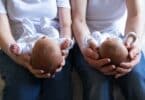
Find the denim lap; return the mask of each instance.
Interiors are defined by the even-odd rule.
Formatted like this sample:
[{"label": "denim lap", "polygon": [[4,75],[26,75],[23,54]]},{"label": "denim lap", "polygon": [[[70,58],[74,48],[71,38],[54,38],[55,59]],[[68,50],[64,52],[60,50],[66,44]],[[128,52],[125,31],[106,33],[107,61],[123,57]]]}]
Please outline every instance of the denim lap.
[{"label": "denim lap", "polygon": [[[1,51],[0,52],[0,73],[2,76],[4,80],[6,85],[3,92],[4,93],[3,100],[50,100],[64,100],[64,96],[66,99],[67,100],[71,100],[71,95],[70,75],[70,65],[69,60],[67,60],[67,64],[64,67],[62,71],[56,74],[55,78],[49,79],[40,79],[35,77],[27,70],[21,66],[12,61],[10,58]],[[42,96],[46,96],[45,97],[44,99],[40,99],[44,97]],[[62,94],[57,96],[56,93],[58,94]],[[62,87],[65,87],[65,89],[62,89]],[[54,92],[52,91],[55,91],[55,93],[54,95]],[[57,91],[55,90],[59,90],[60,91]],[[51,93],[52,92],[52,95]]]},{"label": "denim lap", "polygon": [[122,77],[118,79],[117,80],[110,76],[103,75],[102,73],[92,68],[91,67],[85,60],[78,47],[76,46],[74,51],[76,56],[75,57],[75,67],[79,74],[82,80],[83,84],[84,91],[84,97],[83,95],[84,100],[113,100],[112,93],[112,84],[115,80],[115,83],[118,83],[122,91],[122,92],[126,98],[126,100],[144,100],[145,96],[145,60],[143,56],[142,55],[141,60],[139,64],[137,64],[133,70],[129,74]]}]

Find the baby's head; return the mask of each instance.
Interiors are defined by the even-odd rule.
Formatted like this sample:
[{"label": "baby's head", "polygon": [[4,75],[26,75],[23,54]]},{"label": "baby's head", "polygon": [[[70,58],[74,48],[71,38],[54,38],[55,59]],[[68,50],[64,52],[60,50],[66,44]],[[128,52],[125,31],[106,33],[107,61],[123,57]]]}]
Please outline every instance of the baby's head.
[{"label": "baby's head", "polygon": [[59,44],[52,39],[47,37],[43,37],[36,42],[32,51],[31,59],[31,63],[33,67],[33,68],[37,69],[41,69],[48,73],[50,73],[52,76],[56,71],[57,69],[61,69],[59,68],[63,66],[61,66],[64,61],[64,57],[62,55],[61,50]]},{"label": "baby's head", "polygon": [[122,62],[126,61],[128,57],[128,50],[127,49],[123,43],[123,42],[120,41],[116,38],[107,38],[100,46],[99,51],[101,58],[110,58],[111,59],[111,63],[113,64],[118,65]]}]

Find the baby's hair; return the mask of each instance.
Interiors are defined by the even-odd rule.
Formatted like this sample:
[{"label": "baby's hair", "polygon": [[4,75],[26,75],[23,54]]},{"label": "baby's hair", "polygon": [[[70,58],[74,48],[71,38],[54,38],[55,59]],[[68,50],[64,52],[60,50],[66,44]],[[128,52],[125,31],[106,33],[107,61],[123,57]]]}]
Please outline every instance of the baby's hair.
[{"label": "baby's hair", "polygon": [[55,69],[59,68],[63,59],[61,51],[59,44],[56,44],[58,43],[54,41],[54,40],[47,37],[42,37],[42,38],[38,40],[34,46],[33,50],[32,51],[31,61],[32,65],[34,68],[43,69],[50,73],[54,73]]}]

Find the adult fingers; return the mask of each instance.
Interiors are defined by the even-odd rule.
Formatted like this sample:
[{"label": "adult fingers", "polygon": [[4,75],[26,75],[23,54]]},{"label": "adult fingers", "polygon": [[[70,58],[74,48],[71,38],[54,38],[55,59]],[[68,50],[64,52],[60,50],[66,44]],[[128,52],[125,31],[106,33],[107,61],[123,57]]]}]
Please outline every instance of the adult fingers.
[{"label": "adult fingers", "polygon": [[92,64],[94,68],[99,69],[103,66],[110,63],[111,60],[107,58],[105,59],[95,60],[91,58],[87,57],[88,58],[85,58],[91,66]]},{"label": "adult fingers", "polygon": [[46,73],[44,74],[36,74],[35,76],[38,78],[51,78],[51,74],[50,73]]},{"label": "adult fingers", "polygon": [[134,46],[132,46],[129,52],[129,56],[132,60],[136,55],[138,55],[140,52],[139,48],[138,48]]},{"label": "adult fingers", "polygon": [[57,68],[55,72],[60,72],[61,71],[63,67],[58,67],[60,68]]},{"label": "adult fingers", "polygon": [[100,71],[106,75],[115,75],[116,74],[115,67],[116,69],[115,65],[106,65],[108,66],[104,66],[100,68]]},{"label": "adult fingers", "polygon": [[130,62],[125,62],[127,63],[123,62],[125,63],[121,63],[121,66],[116,68],[116,72],[119,73],[115,75],[115,78],[118,78],[125,75],[130,72],[133,68],[140,60],[140,55],[137,55],[139,56],[135,56],[137,57]]},{"label": "adult fingers", "polygon": [[103,58],[105,59],[100,59],[96,61],[96,65],[98,66],[98,68],[104,67],[103,66],[110,63],[112,61],[108,58]]},{"label": "adult fingers", "polygon": [[40,78],[50,78],[51,76],[51,74],[49,73],[45,73],[44,70],[37,69],[31,68],[33,67],[29,64],[26,65],[28,69],[35,77]]},{"label": "adult fingers", "polygon": [[66,61],[65,62],[65,57],[63,57],[63,61],[61,62],[60,67],[63,67],[65,65]]},{"label": "adult fingers", "polygon": [[126,69],[121,67],[117,67],[116,70],[116,72],[121,74],[126,73],[128,73],[133,69],[131,68]]},{"label": "adult fingers", "polygon": [[34,69],[30,71],[35,77],[40,78],[50,78],[51,76],[51,74],[49,73],[44,73],[44,71],[42,70],[38,70]]},{"label": "adult fingers", "polygon": [[65,64],[65,60],[63,60],[62,63],[61,63],[59,68],[57,68],[55,72],[60,72],[63,68],[63,67]]},{"label": "adult fingers", "polygon": [[85,56],[87,56],[93,59],[97,60],[99,57],[99,56],[98,52],[94,51],[90,48],[86,48],[85,52]]},{"label": "adult fingers", "polygon": [[138,62],[139,63],[141,56],[142,55],[137,55],[133,60],[132,58],[130,62],[123,62],[119,65],[123,68],[126,69],[128,69],[135,66]]}]

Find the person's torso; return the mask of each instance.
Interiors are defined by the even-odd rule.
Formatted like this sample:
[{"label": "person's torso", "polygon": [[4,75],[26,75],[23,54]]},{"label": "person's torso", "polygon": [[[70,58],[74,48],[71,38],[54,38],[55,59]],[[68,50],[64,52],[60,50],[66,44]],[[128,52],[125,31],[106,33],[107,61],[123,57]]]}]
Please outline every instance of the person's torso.
[{"label": "person's torso", "polygon": [[[46,17],[52,20],[56,20],[57,16],[57,0],[6,0],[6,3],[5,1],[7,11],[10,21],[12,32],[16,40],[20,37],[23,32],[23,29],[21,27],[24,19],[26,18],[30,20],[35,24],[39,24],[42,17]],[[37,30],[39,30],[39,28],[40,27],[35,27],[38,28]]]},{"label": "person's torso", "polygon": [[91,31],[112,31],[112,29],[116,30],[120,30],[119,31],[123,29],[125,21],[126,15],[126,0],[88,0],[86,19],[87,19],[87,23]]},{"label": "person's torso", "polygon": [[45,16],[51,19],[52,19],[56,18],[57,14],[57,7],[56,0],[7,0],[6,5],[8,13],[9,16],[11,20],[17,20],[19,21],[23,19],[24,18],[28,18],[36,20],[38,18]]}]

